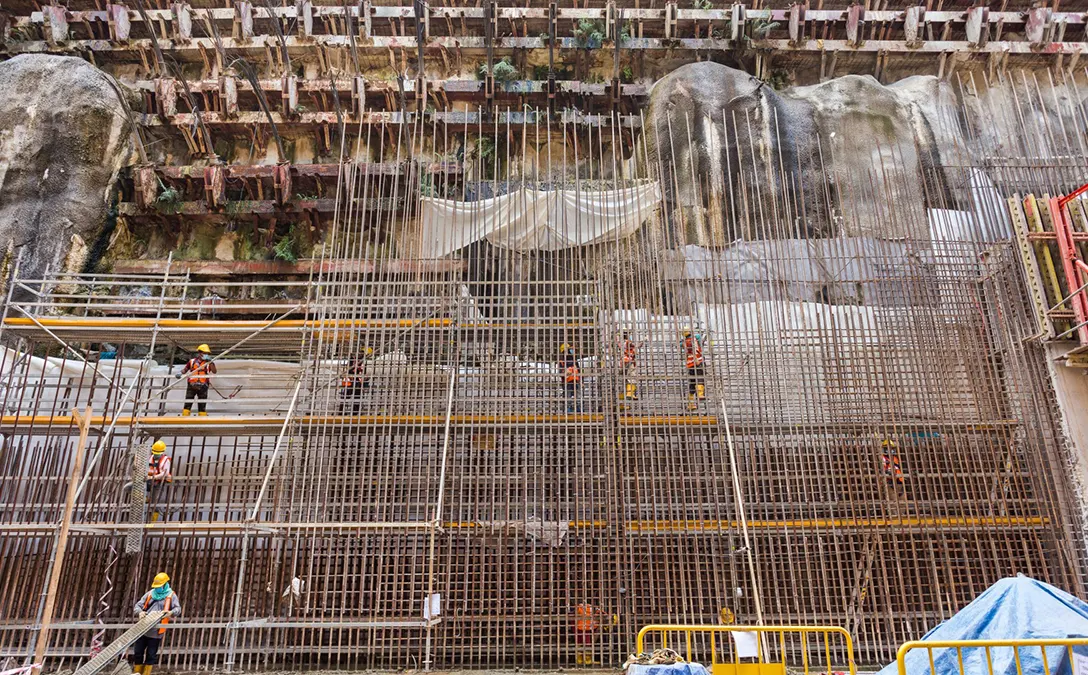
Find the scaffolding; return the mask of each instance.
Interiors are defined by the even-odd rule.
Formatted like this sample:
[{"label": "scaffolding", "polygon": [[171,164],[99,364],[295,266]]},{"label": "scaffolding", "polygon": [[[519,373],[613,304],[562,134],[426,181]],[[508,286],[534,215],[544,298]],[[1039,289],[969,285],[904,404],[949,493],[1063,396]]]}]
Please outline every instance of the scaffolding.
[{"label": "scaffolding", "polygon": [[[795,172],[761,148],[736,117],[719,119],[739,175],[770,176],[765,191],[748,195],[746,179],[715,185],[691,162],[690,121],[678,116],[666,138],[620,136],[614,125],[584,128],[541,110],[519,125],[439,126],[437,118],[364,130],[342,149],[332,230],[307,281],[254,284],[198,280],[173,261],[162,274],[63,275],[27,280],[15,269],[7,290],[0,361],[0,655],[20,658],[33,651],[80,426],[71,410],[91,406],[91,440],[74,507],[46,658],[60,666],[85,660],[94,645],[129,626],[131,602],[159,569],[170,572],[187,614],[171,626],[163,659],[177,669],[556,667],[620,664],[640,627],[651,623],[842,625],[854,636],[858,663],[887,662],[898,645],[952,614],[995,580],[1018,571],[1083,593],[1083,540],[1055,406],[1015,245],[1008,237],[937,238],[927,214],[956,210],[976,234],[1001,231],[1004,194],[967,209],[954,196],[979,167],[970,163],[924,172],[925,202],[913,203],[906,173],[874,164],[856,176],[815,156],[818,173]],[[585,246],[525,251],[482,235],[448,261],[420,256],[419,217],[428,199],[497,204],[492,197],[527,189],[607,192],[650,183],[675,186],[692,185],[695,208],[666,188],[651,209],[620,216],[637,234]],[[860,202],[874,203],[914,233],[905,239],[811,234],[805,218],[858,219]],[[198,343],[210,343],[217,367],[206,417],[179,417],[185,380],[177,372]],[[176,476],[168,488],[140,489],[150,439],[169,444]],[[432,155],[443,162],[469,137],[477,142],[462,171],[433,174],[406,159]],[[702,345],[702,369],[688,368],[687,332]],[[406,170],[369,173],[363,154]],[[825,194],[820,215],[798,211],[811,194]],[[712,242],[723,231],[758,233],[727,245]],[[679,246],[677,232],[690,233],[702,246]],[[625,338],[636,348],[635,365],[624,362]]]}]

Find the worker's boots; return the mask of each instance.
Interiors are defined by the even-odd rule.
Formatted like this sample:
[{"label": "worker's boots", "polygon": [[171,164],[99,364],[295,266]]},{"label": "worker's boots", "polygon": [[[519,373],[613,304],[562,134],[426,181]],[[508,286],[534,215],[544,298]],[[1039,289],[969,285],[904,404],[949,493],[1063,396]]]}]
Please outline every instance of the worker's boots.
[{"label": "worker's boots", "polygon": [[152,667],[151,665],[143,665],[142,675],[151,675]]},{"label": "worker's boots", "polygon": [[706,396],[705,395],[705,384],[696,384],[696,398],[699,400],[704,400]]},{"label": "worker's boots", "polygon": [[186,417],[190,416],[191,412],[189,409],[183,409],[181,413],[182,417]]},{"label": "worker's boots", "polygon": [[205,411],[200,411],[199,413],[198,411],[198,416],[205,417],[207,416],[207,412]]},{"label": "worker's boots", "polygon": [[689,411],[693,411],[697,410],[697,404],[695,395],[689,395],[688,400],[689,398],[687,407]]},{"label": "worker's boots", "polygon": [[638,400],[637,391],[637,384],[631,382],[627,382],[625,390],[625,398],[628,400]]}]

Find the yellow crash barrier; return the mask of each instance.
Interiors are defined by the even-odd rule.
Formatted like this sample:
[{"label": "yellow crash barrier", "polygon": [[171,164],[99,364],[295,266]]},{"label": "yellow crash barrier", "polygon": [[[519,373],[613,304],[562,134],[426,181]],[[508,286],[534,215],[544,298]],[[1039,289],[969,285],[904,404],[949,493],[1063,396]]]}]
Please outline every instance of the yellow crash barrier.
[{"label": "yellow crash barrier", "polygon": [[[998,640],[929,641],[909,641],[900,646],[897,653],[897,667],[899,675],[997,675],[1014,672],[1018,675],[1088,675],[1088,637],[1075,638]],[[924,652],[923,658],[908,659],[912,652]]]},{"label": "yellow crash barrier", "polygon": [[680,625],[661,624],[644,626],[638,633],[635,647],[638,653],[646,653],[648,636],[652,636],[651,649],[671,647],[687,660],[704,663],[712,675],[786,675],[787,669],[791,673],[839,675],[843,674],[856,675],[852,637],[844,628],[833,626],[750,626],[728,625]]}]

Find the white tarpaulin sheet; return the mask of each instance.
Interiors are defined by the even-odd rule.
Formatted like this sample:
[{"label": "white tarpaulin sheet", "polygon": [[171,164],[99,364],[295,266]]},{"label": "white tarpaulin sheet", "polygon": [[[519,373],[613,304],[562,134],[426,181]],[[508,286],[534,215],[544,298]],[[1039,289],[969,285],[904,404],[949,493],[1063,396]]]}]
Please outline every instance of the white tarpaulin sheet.
[{"label": "white tarpaulin sheet", "polygon": [[431,198],[422,199],[421,256],[425,258],[443,257],[467,245],[486,238],[493,245],[519,251],[544,250],[553,251],[571,247],[589,245],[625,237],[635,232],[655,211],[660,201],[660,191],[657,182],[622,189],[603,191],[562,190],[546,191],[521,189],[497,197],[469,202]]}]

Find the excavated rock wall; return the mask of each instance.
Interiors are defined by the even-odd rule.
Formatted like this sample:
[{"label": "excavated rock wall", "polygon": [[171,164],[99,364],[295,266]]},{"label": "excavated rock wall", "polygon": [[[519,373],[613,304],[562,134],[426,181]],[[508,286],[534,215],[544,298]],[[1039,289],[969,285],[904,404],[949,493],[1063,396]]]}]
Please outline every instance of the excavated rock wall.
[{"label": "excavated rock wall", "polygon": [[121,168],[128,163],[132,150],[131,129],[120,98],[105,73],[79,58],[42,55],[22,55],[0,63],[0,89],[7,94],[0,98],[0,251],[23,249],[20,276],[25,278],[64,268],[81,269],[87,249],[102,232],[110,202],[111,189]]},{"label": "excavated rock wall", "polygon": [[[971,210],[976,199],[957,177],[947,176],[947,168],[974,165],[981,147],[999,149],[1012,129],[990,124],[982,134],[977,99],[965,100],[949,84],[930,76],[911,77],[886,86],[869,76],[849,75],[814,85],[778,91],[748,74],[710,61],[680,67],[653,85],[647,117],[648,172],[659,170],[664,177],[673,232],[687,226],[686,243],[718,244],[735,240],[843,235],[923,238],[929,235],[928,209]],[[982,174],[965,182],[970,186],[992,188],[993,182]],[[985,92],[999,100],[1012,95],[1007,87]],[[708,222],[703,232],[690,230],[702,218]]]}]

